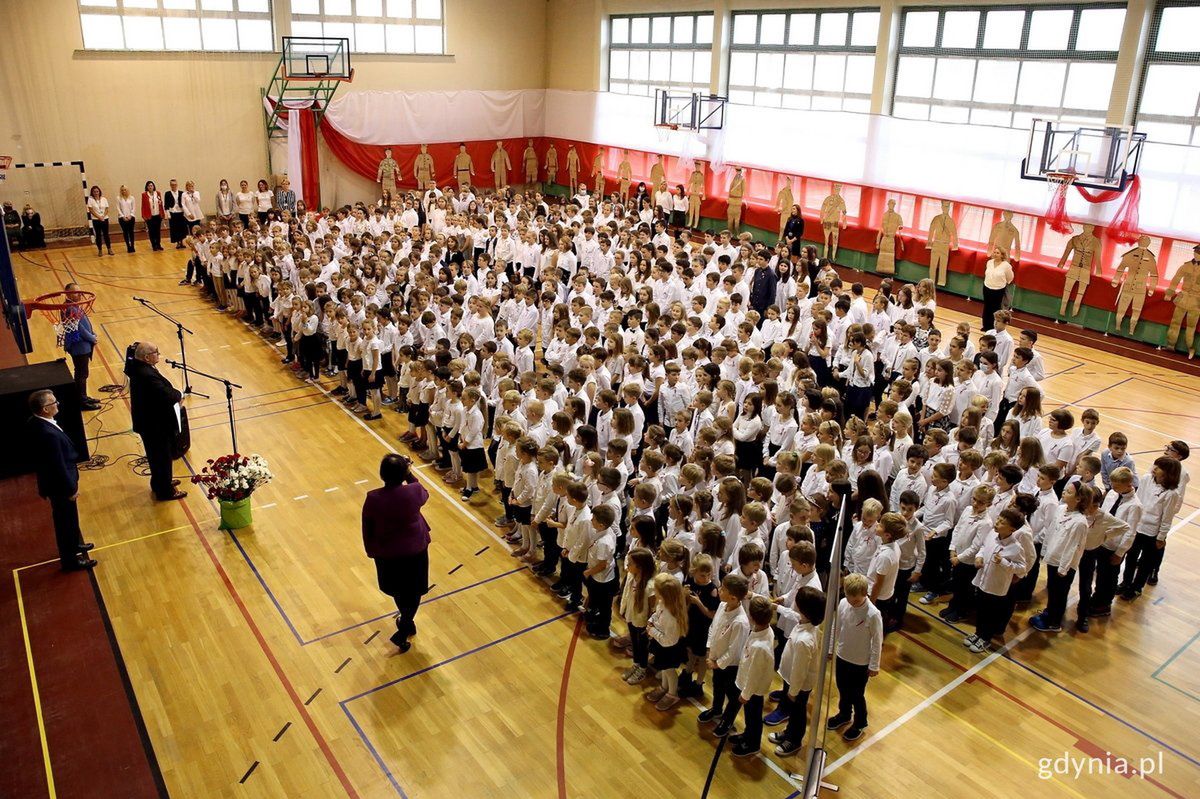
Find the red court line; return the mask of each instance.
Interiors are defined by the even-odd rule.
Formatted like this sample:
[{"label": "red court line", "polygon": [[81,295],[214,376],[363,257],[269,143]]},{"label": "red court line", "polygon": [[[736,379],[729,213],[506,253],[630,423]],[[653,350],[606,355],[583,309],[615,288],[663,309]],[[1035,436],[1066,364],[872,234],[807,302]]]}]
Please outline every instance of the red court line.
[{"label": "red court line", "polygon": [[[1112,756],[1111,752],[1065,724],[1033,706],[977,673],[968,679],[968,683],[977,682],[986,686],[1015,704],[1069,735],[1074,736],[1076,740],[1075,746],[1090,757],[1096,757],[1104,760]],[[909,633],[900,630],[902,636],[960,671],[967,671],[967,667],[963,665]],[[1176,799],[1185,799],[1185,797],[1147,774],[1142,774],[1133,770],[1123,776],[1130,778],[1135,775],[1139,776],[1143,779]],[[1137,762],[1137,758],[1127,758],[1129,763]]]},{"label": "red court line", "polygon": [[[189,506],[185,501],[179,503],[196,535],[225,586],[275,673],[327,761],[340,781],[348,796],[358,799],[357,792],[323,736],[270,648],[229,576],[202,532]],[[97,347],[103,367],[114,383],[118,382],[102,348]],[[129,396],[123,396],[123,401],[129,407]],[[54,270],[57,278],[57,269],[51,266]]]},{"label": "red court line", "polygon": [[565,726],[566,702],[569,686],[572,665],[577,645],[584,622],[584,617],[580,616],[575,626],[564,663],[557,710],[556,731],[556,756],[558,795],[560,799],[568,799],[565,761]]}]

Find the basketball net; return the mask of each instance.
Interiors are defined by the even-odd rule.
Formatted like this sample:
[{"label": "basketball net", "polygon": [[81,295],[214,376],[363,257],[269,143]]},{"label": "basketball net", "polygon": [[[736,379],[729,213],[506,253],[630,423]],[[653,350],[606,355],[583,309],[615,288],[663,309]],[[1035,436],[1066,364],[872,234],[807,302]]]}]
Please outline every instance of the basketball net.
[{"label": "basketball net", "polygon": [[79,337],[79,328],[82,318],[88,314],[95,300],[95,295],[90,292],[78,290],[70,292],[56,292],[39,297],[24,304],[28,310],[39,310],[47,321],[51,323],[55,331],[57,346],[63,348],[76,342]]},{"label": "basketball net", "polygon": [[[1140,178],[1137,174],[1130,176],[1124,190],[1107,190],[1094,192],[1081,186],[1075,186],[1078,194],[1091,204],[1106,203],[1121,197],[1121,202],[1106,229],[1107,235],[1119,243],[1128,244],[1135,243],[1139,236]],[[1071,172],[1052,172],[1045,175],[1051,194],[1045,217],[1050,229],[1062,234],[1068,234],[1073,231],[1072,222],[1066,210],[1066,199],[1068,190],[1075,182],[1076,175]]]}]

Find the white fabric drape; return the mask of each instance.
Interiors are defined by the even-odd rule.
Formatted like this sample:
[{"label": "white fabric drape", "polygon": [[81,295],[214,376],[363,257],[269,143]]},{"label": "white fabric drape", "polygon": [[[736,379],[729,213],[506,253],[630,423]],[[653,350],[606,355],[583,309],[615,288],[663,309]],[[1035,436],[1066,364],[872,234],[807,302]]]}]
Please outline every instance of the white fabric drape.
[{"label": "white fabric drape", "polygon": [[541,90],[388,92],[384,91],[346,92],[330,102],[322,124],[332,123],[339,132],[358,143],[380,145],[418,143],[432,143],[541,136],[544,125],[544,109],[545,93]]},{"label": "white fabric drape", "polygon": [[288,122],[288,147],[287,172],[292,190],[298,199],[304,197],[302,158],[302,138],[300,134],[300,125],[299,120],[300,110],[289,110],[287,114]]}]

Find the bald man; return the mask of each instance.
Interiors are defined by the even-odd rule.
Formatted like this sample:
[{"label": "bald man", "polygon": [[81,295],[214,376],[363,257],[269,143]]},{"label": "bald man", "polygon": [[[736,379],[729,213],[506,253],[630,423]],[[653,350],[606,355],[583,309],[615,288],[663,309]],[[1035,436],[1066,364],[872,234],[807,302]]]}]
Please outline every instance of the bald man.
[{"label": "bald man", "polygon": [[175,406],[182,401],[183,396],[156,368],[161,356],[157,344],[141,341],[135,349],[134,359],[129,368],[129,390],[133,431],[141,437],[151,473],[151,488],[156,499],[163,501],[182,499],[187,493],[177,488],[179,481],[172,478],[172,449],[179,430],[179,417]]},{"label": "bald man", "polygon": [[93,568],[97,563],[86,554],[93,548],[92,544],[83,542],[80,529],[77,504],[79,475],[77,464],[79,457],[72,441],[60,427],[55,419],[59,406],[58,400],[50,389],[35,391],[29,398],[29,408],[32,415],[29,421],[29,437],[33,458],[36,466],[39,494],[50,501],[61,568],[66,572]]}]

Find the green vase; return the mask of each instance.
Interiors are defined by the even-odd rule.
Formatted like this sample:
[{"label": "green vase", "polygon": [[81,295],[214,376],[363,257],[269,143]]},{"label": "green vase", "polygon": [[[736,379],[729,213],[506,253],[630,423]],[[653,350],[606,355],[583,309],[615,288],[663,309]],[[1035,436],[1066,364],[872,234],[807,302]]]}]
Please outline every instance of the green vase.
[{"label": "green vase", "polygon": [[252,524],[252,512],[251,499],[248,497],[242,500],[234,501],[219,500],[221,515],[221,523],[218,529],[225,530],[234,530],[246,527]]}]

